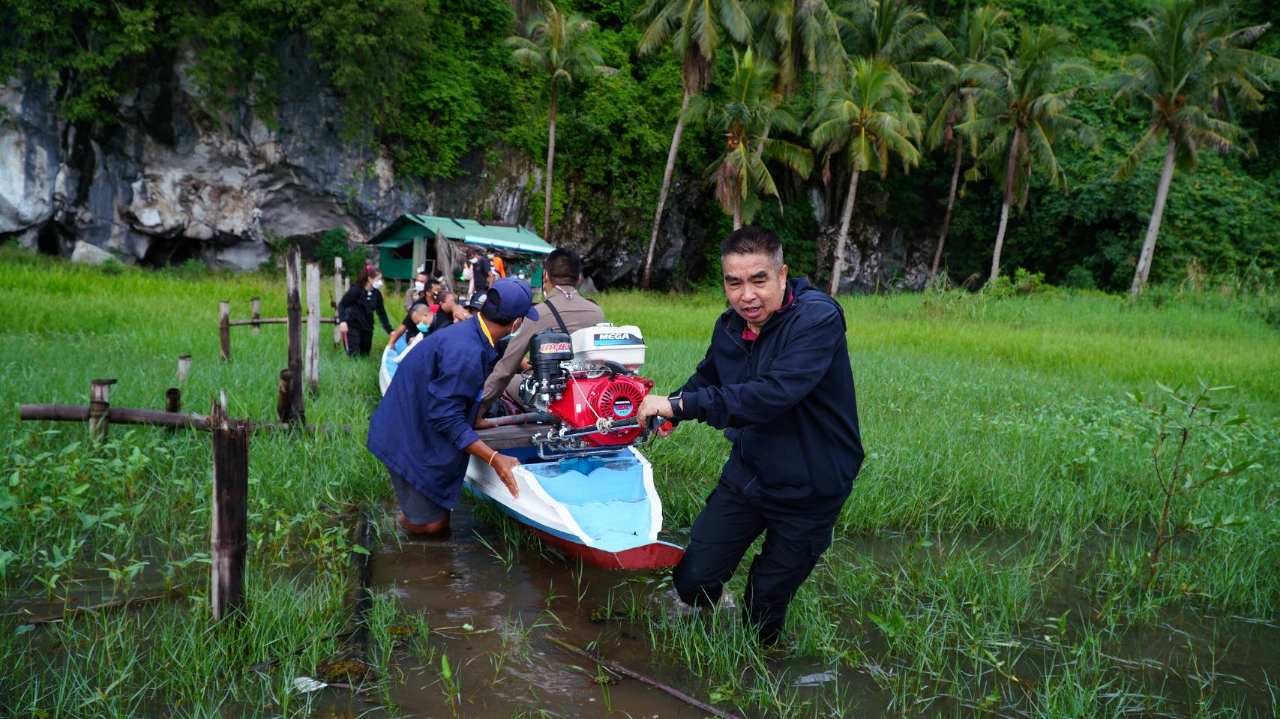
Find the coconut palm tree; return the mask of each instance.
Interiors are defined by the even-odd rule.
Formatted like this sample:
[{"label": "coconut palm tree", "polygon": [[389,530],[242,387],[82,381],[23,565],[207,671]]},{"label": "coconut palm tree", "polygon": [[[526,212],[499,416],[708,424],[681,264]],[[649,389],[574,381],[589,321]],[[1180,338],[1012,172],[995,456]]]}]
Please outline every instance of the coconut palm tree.
[{"label": "coconut palm tree", "polygon": [[[758,58],[770,59],[776,69],[772,84],[772,103],[780,108],[794,95],[801,72],[806,71],[830,81],[836,77],[848,60],[840,39],[838,19],[826,0],[759,0],[749,6],[749,13],[757,30],[753,39],[755,52]],[[761,141],[756,143],[756,160],[761,159],[774,125],[771,118],[764,125]]]},{"label": "coconut palm tree", "polygon": [[1021,207],[1025,205],[1033,169],[1044,172],[1052,186],[1061,187],[1065,181],[1054,149],[1059,138],[1069,134],[1087,141],[1087,128],[1078,120],[1067,114],[1075,88],[1067,86],[1075,76],[1088,76],[1088,66],[1067,57],[1071,38],[1064,30],[1052,26],[1024,27],[1020,30],[1016,52],[998,51],[991,63],[974,63],[961,74],[973,82],[977,113],[975,118],[955,126],[964,136],[986,143],[978,160],[994,169],[1002,184],[1001,214],[993,252],[989,282],[998,277],[1003,243],[1007,227],[1010,207],[1016,202]]},{"label": "coconut palm tree", "polygon": [[768,137],[768,129],[774,125],[791,132],[799,132],[801,124],[788,113],[774,104],[771,87],[776,71],[772,64],[757,57],[751,48],[744,53],[734,52],[734,73],[726,89],[724,102],[707,112],[726,136],[725,150],[712,166],[712,176],[716,190],[716,196],[725,212],[732,216],[735,230],[751,220],[762,196],[778,197],[777,186],[765,160],[778,162],[805,178],[812,170],[812,154],[809,149],[787,141]]},{"label": "coconut palm tree", "polygon": [[1165,153],[1155,199],[1131,287],[1131,296],[1138,296],[1146,286],[1165,205],[1175,169],[1194,170],[1201,149],[1254,152],[1254,148],[1242,128],[1232,122],[1227,111],[1230,100],[1255,108],[1280,72],[1280,60],[1246,48],[1269,26],[1240,27],[1234,23],[1229,4],[1196,0],[1172,0],[1158,5],[1152,16],[1133,22],[1140,35],[1133,53],[1113,80],[1118,86],[1117,99],[1146,108],[1150,114],[1147,129],[1117,172],[1118,178],[1131,176],[1152,146],[1164,138]]},{"label": "coconut palm tree", "polygon": [[745,43],[750,33],[750,21],[740,0],[649,0],[637,14],[637,18],[648,23],[639,45],[640,54],[652,53],[669,42],[681,61],[683,96],[665,167],[641,280],[641,287],[649,287],[657,237],[691,98],[704,91],[709,85],[715,53],[725,34],[736,42]]},{"label": "coconut palm tree", "polygon": [[[944,58],[956,69],[948,74],[934,97],[928,116],[933,118],[925,136],[930,147],[953,148],[954,158],[946,209],[929,275],[931,281],[937,275],[954,207],[966,143],[957,138],[955,128],[959,123],[974,119],[976,114],[972,79],[962,76],[963,69],[974,64],[989,61],[995,51],[1007,49],[1011,42],[1011,36],[1007,29],[1010,13],[990,5],[969,10],[962,16],[955,41],[945,40]],[[969,155],[977,157],[977,143],[971,139],[969,143]]]},{"label": "coconut palm tree", "polygon": [[589,37],[596,28],[595,23],[578,14],[565,15],[550,0],[541,3],[541,10],[533,15],[527,23],[525,36],[516,35],[508,38],[507,43],[517,64],[544,74],[548,78],[550,95],[548,143],[545,178],[543,238],[549,240],[559,83],[585,79],[613,70],[604,66],[599,52]]},{"label": "coconut palm tree", "polygon": [[[879,59],[888,64],[910,83],[941,77],[955,69],[940,56],[947,50],[945,38],[920,7],[901,0],[845,0],[837,9],[842,40],[849,55]],[[908,84],[913,92],[918,89],[912,84]]]},{"label": "coconut palm tree", "polygon": [[749,7],[749,13],[758,29],[753,41],[757,57],[770,59],[776,68],[773,83],[774,94],[784,100],[792,95],[802,72],[817,74],[830,79],[841,71],[848,57],[840,40],[839,19],[826,0],[761,0]]},{"label": "coconut palm tree", "polygon": [[886,176],[892,155],[900,157],[905,171],[919,162],[920,154],[916,144],[921,135],[921,119],[910,107],[910,89],[907,83],[886,60],[859,57],[852,62],[840,81],[825,89],[814,118],[810,144],[822,152],[825,177],[830,177],[832,160],[848,167],[850,179],[842,214],[829,291],[834,296],[838,291],[842,266],[860,175],[864,171],[876,171]]}]

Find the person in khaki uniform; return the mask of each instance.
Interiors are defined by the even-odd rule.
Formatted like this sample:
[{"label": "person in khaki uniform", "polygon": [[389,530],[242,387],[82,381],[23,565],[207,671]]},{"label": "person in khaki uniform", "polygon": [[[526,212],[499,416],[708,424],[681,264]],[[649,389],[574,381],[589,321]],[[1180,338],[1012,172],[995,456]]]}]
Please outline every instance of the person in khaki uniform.
[{"label": "person in khaki uniform", "polygon": [[519,333],[511,336],[505,351],[486,380],[483,393],[481,416],[505,393],[509,400],[519,403],[519,388],[523,378],[522,371],[531,338],[541,330],[561,327],[556,313],[569,333],[606,321],[602,310],[596,303],[578,294],[577,287],[581,280],[581,259],[573,251],[560,248],[551,252],[543,261],[545,301],[536,306],[539,320],[526,320]]}]

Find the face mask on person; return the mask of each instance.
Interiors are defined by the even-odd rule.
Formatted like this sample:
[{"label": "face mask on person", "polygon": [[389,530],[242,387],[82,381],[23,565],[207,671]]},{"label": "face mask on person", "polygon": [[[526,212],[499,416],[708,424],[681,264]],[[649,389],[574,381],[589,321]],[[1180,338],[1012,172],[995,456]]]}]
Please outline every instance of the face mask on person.
[{"label": "face mask on person", "polygon": [[420,282],[413,282],[413,291],[418,292],[424,291],[425,287],[424,283]]},{"label": "face mask on person", "polygon": [[381,289],[383,286],[383,280],[379,278],[372,282],[372,287],[375,289]]},{"label": "face mask on person", "polygon": [[416,325],[417,329],[422,333],[427,333],[429,329],[429,324],[425,322],[418,322]]}]

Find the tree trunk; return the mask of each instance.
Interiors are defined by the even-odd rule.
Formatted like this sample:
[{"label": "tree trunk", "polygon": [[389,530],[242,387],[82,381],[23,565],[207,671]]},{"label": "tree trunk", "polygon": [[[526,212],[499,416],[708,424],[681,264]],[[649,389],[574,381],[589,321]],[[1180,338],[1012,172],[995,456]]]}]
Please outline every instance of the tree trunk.
[{"label": "tree trunk", "polygon": [[1009,201],[1002,202],[1001,212],[997,235],[994,247],[991,267],[988,282],[995,280],[998,275],[1003,242],[1006,230],[1010,206]]},{"label": "tree trunk", "polygon": [[833,297],[837,294],[840,280],[844,254],[846,248],[849,229],[857,192],[860,170],[854,169],[851,174],[850,184],[842,215],[840,230],[837,241],[830,285],[830,293]]},{"label": "tree trunk", "polygon": [[684,127],[685,117],[691,96],[689,90],[685,89],[683,95],[682,103],[670,147],[654,218],[649,245],[641,279],[641,287],[645,289],[649,288],[651,284],[651,271],[659,229]]},{"label": "tree trunk", "polygon": [[741,198],[734,203],[733,212],[733,229],[736,231],[742,227],[742,223]]},{"label": "tree trunk", "polygon": [[1137,297],[1145,288],[1150,270],[1157,238],[1167,197],[1174,171],[1176,148],[1174,140],[1170,137],[1157,190],[1155,203],[1149,222],[1130,292],[1132,297]]},{"label": "tree trunk", "polygon": [[557,85],[553,78],[551,89],[549,129],[549,143],[546,164],[546,175],[544,205],[544,228],[543,239],[550,243],[550,222],[552,202],[552,185],[556,132],[557,100]]},{"label": "tree trunk", "polygon": [[929,279],[931,283],[938,273],[945,242],[948,233],[957,191],[958,182],[962,161],[963,142],[956,138],[956,147],[953,171],[951,179],[948,201],[941,230],[930,272]]},{"label": "tree trunk", "polygon": [[1014,177],[1016,166],[1018,146],[1020,139],[1020,128],[1015,128],[1014,134],[1011,140],[1006,169],[1005,185],[1002,200],[1001,216],[993,252],[991,269],[988,282],[994,281],[999,273],[1000,261],[1010,208],[1013,199]]}]

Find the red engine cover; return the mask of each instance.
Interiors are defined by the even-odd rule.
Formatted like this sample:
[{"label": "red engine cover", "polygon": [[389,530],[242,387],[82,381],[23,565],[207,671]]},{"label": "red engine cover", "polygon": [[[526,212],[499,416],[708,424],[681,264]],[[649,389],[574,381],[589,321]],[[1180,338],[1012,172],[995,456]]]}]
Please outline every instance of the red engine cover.
[{"label": "red engine cover", "polygon": [[[646,378],[633,375],[619,375],[612,377],[605,375],[591,378],[570,376],[564,396],[550,405],[550,411],[571,427],[577,429],[596,426],[597,419],[604,418],[617,422],[632,419],[641,402],[653,386],[653,382]],[[641,427],[632,427],[604,434],[593,434],[584,438],[587,443],[598,446],[628,445],[633,442],[642,431]]]}]

